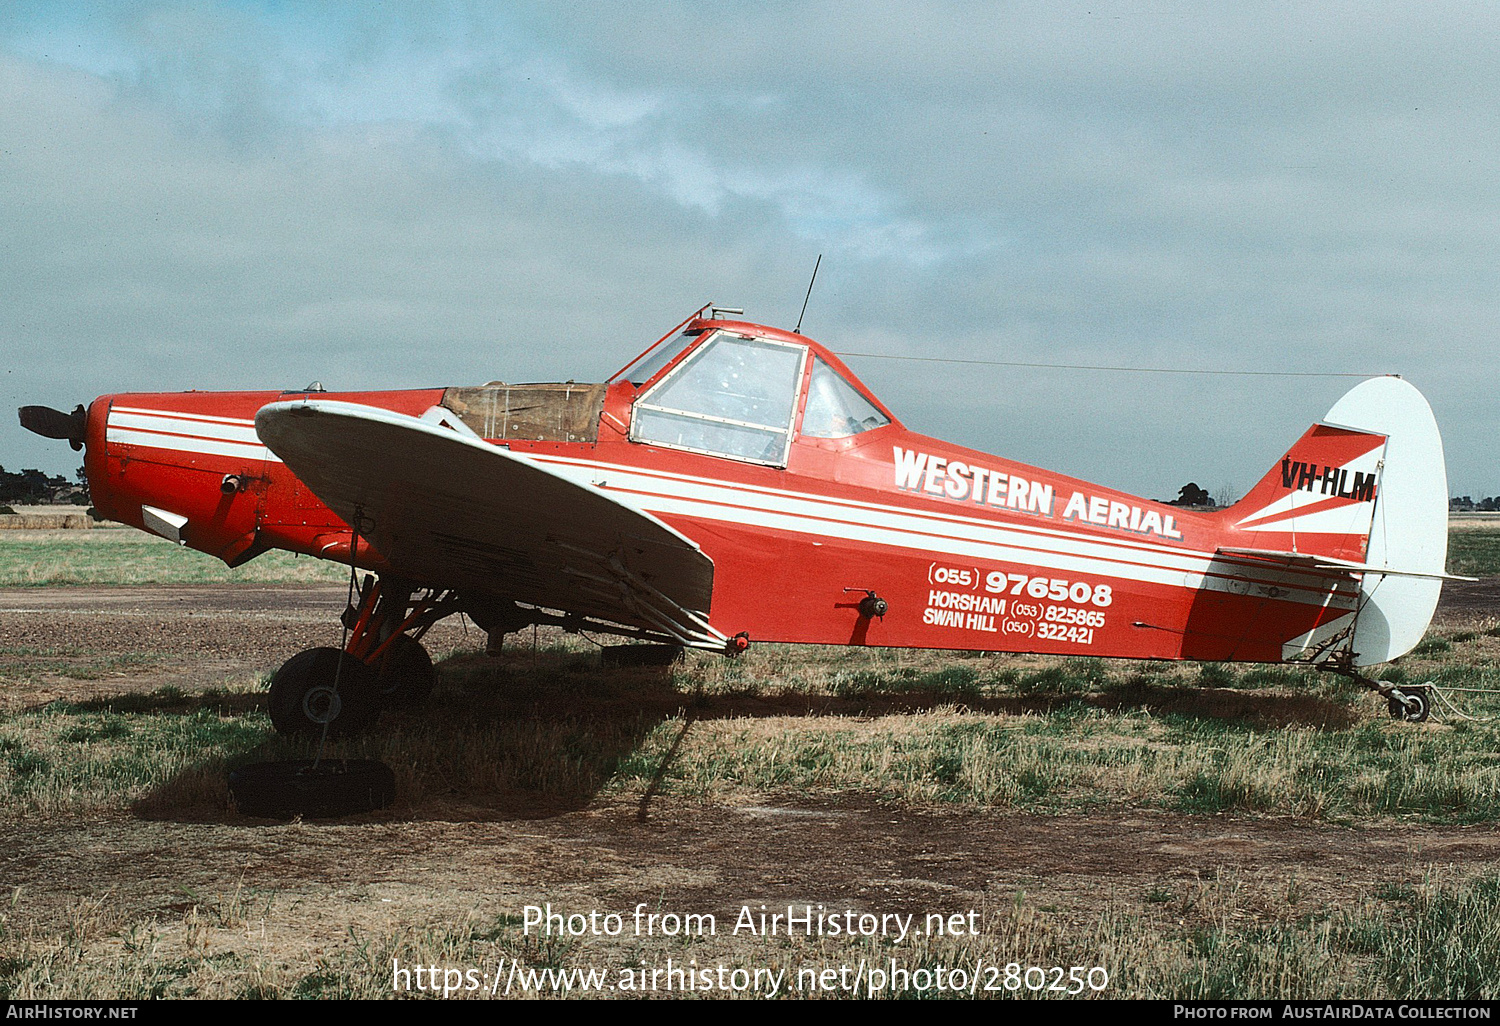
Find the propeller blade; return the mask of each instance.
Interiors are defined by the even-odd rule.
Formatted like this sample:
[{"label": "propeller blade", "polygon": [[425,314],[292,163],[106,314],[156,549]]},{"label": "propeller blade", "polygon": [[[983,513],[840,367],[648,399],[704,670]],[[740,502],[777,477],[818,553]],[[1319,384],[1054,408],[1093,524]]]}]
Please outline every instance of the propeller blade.
[{"label": "propeller blade", "polygon": [[19,409],[20,422],[23,427],[44,437],[68,441],[75,452],[83,447],[87,422],[87,410],[81,403],[71,414],[43,406],[24,406]]}]

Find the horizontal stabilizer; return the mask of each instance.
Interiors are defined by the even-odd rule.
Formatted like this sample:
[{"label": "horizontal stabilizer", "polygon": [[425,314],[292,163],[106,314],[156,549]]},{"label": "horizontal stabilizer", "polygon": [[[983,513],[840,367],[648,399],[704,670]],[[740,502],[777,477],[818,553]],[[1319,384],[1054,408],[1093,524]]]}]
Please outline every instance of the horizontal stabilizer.
[{"label": "horizontal stabilizer", "polygon": [[1358,578],[1361,597],[1351,649],[1355,666],[1388,662],[1410,651],[1421,639],[1432,619],[1443,580],[1466,579],[1446,573],[1447,491],[1442,442],[1429,406],[1416,387],[1395,376],[1363,381],[1338,401],[1321,422],[1312,426],[1242,500],[1219,515],[1240,546],[1220,548],[1226,558],[1278,564],[1294,571]]},{"label": "horizontal stabilizer", "polygon": [[1220,554],[1262,560],[1283,565],[1318,570],[1341,571],[1353,574],[1371,574],[1460,581],[1474,581],[1478,578],[1442,573],[1402,569],[1291,551],[1246,548],[1222,547],[1217,550]]},{"label": "horizontal stabilizer", "polygon": [[1359,575],[1361,599],[1351,648],[1355,666],[1388,662],[1410,651],[1424,635],[1437,604],[1442,580],[1456,578],[1446,573],[1447,489],[1441,438],[1428,404],[1417,389],[1398,377],[1382,377],[1361,382],[1334,405],[1321,423],[1313,425],[1243,500],[1220,515],[1245,544],[1220,550],[1229,558],[1267,561],[1312,573]]}]

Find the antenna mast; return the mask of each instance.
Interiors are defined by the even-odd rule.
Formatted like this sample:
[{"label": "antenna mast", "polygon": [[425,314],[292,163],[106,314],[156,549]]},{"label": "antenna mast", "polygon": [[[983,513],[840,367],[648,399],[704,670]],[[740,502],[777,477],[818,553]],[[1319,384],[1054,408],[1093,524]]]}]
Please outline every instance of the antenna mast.
[{"label": "antenna mast", "polygon": [[803,318],[804,317],[810,296],[821,261],[821,254],[819,254],[816,261],[815,266],[804,301],[794,333],[800,334],[800,329]]}]

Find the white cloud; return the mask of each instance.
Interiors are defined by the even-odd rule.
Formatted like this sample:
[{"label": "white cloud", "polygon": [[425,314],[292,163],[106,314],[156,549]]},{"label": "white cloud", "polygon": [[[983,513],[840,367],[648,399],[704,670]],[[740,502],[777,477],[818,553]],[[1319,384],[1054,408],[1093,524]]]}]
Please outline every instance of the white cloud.
[{"label": "white cloud", "polygon": [[[1492,179],[1500,148],[1500,90],[1492,44],[1500,15],[1479,5],[1391,4],[1359,7],[892,3],[360,7],[189,4],[9,5],[0,13],[0,242],[0,347],[9,347],[13,400],[73,403],[87,389],[247,385],[320,375],[370,385],[607,371],[703,299],[744,304],[765,321],[794,321],[814,255],[826,259],[806,325],[834,346],[977,358],[1401,371],[1428,390],[1448,435],[1456,491],[1500,492],[1500,475],[1483,442],[1495,429],[1489,379],[1500,282],[1490,251],[1500,209]],[[958,440],[1161,495],[1205,465],[1246,483],[1342,390],[1342,382],[1159,381],[890,364],[867,368],[897,413]],[[4,445],[52,459],[8,426]]]}]

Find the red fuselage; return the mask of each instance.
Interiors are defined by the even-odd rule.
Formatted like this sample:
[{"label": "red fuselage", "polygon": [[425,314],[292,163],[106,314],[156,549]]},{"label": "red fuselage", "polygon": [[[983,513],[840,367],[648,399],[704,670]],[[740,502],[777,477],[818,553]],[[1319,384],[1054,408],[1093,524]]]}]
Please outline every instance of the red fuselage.
[{"label": "red fuselage", "polygon": [[[1357,589],[1329,587],[1326,575],[1225,559],[1223,549],[1285,547],[1273,528],[1246,529],[1244,508],[1208,513],[1183,510],[932,439],[905,429],[828,350],[801,336],[746,323],[704,320],[689,325],[687,348],[639,384],[622,375],[605,386],[598,419],[584,440],[481,432],[482,436],[659,518],[696,543],[714,562],[711,622],[720,631],[766,641],[1163,658],[1281,661],[1287,641],[1349,616]],[[352,531],[259,441],[252,426],[258,409],[305,393],[188,393],[104,395],[89,410],[86,467],[94,502],[103,515],[145,529],[144,505],[187,518],[183,542],[234,565],[272,548],[346,561]],[[795,409],[784,454],[759,462],[631,437],[638,404],[706,339],[722,332],[798,348]],[[877,423],[836,438],[804,432],[815,361],[821,361],[884,414]],[[417,416],[445,402],[446,389],[318,395]],[[887,601],[883,618],[860,613],[867,592]],[[356,560],[370,570],[383,570],[380,554],[362,546]],[[1350,537],[1337,552],[1361,558],[1363,538]],[[1353,486],[1334,477],[1334,493]]]}]

